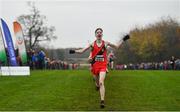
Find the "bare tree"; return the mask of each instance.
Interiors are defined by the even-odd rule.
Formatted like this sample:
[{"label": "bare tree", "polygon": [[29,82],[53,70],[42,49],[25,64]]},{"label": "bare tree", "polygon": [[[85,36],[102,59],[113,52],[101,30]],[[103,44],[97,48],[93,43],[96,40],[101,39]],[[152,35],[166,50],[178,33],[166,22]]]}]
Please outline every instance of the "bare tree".
[{"label": "bare tree", "polygon": [[40,14],[40,12],[37,7],[36,8],[35,2],[28,2],[28,6],[32,9],[30,9],[30,14],[22,15],[18,17],[18,21],[23,25],[23,30],[25,38],[25,40],[27,48],[31,49],[35,47],[36,46],[38,46],[40,42],[45,41],[49,41],[53,39],[54,39],[58,38],[54,35],[55,27],[53,26],[48,27],[46,23],[46,16]]}]

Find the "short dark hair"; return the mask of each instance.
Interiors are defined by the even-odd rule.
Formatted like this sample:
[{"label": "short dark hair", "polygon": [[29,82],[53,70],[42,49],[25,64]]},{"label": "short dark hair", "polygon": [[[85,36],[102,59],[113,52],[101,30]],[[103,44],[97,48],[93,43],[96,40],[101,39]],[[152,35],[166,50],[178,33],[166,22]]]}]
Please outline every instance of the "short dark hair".
[{"label": "short dark hair", "polygon": [[98,28],[95,30],[95,34],[98,30],[101,30],[103,32],[102,28]]}]

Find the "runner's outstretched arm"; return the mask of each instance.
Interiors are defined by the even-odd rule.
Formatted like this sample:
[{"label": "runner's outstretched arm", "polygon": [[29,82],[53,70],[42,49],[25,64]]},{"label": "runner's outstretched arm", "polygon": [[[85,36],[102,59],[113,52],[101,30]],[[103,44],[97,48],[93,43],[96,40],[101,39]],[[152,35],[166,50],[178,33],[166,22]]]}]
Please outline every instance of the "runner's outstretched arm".
[{"label": "runner's outstretched arm", "polygon": [[88,50],[90,47],[90,45],[85,48],[74,50],[70,50],[69,53],[72,54],[76,53],[81,54]]},{"label": "runner's outstretched arm", "polygon": [[123,42],[123,40],[121,40],[118,44],[118,45],[113,44],[109,42],[107,42],[107,46],[109,46],[115,49],[117,49],[121,47]]},{"label": "runner's outstretched arm", "polygon": [[122,46],[122,43],[131,38],[129,37],[131,36],[127,35],[123,37],[123,39],[118,42],[118,45],[113,44],[109,42],[107,42],[107,46],[109,46],[113,48],[118,49]]},{"label": "runner's outstretched arm", "polygon": [[75,53],[81,54],[88,50],[90,47],[89,45],[88,47],[80,49],[75,50]]}]

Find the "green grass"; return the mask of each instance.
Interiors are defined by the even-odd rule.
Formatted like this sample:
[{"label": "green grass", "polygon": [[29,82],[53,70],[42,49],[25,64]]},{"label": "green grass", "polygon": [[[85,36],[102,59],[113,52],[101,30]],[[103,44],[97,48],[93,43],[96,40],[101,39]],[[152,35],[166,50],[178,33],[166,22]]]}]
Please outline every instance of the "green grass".
[{"label": "green grass", "polygon": [[106,89],[106,95],[105,99],[106,107],[105,109],[99,109],[99,93],[95,89],[91,74],[88,70],[64,71],[55,71],[31,71],[31,76],[14,76],[10,77],[2,76],[0,78],[0,110],[64,110],[158,110],[180,110],[180,71],[112,71],[107,75],[105,83]]}]

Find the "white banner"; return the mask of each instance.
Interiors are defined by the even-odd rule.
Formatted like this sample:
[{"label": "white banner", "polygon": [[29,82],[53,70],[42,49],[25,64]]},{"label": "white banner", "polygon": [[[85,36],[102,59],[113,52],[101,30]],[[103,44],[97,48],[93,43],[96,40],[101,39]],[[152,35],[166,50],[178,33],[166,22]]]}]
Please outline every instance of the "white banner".
[{"label": "white banner", "polygon": [[0,75],[3,76],[23,76],[30,75],[30,67],[28,66],[14,67],[2,66],[1,69],[1,74]]}]

